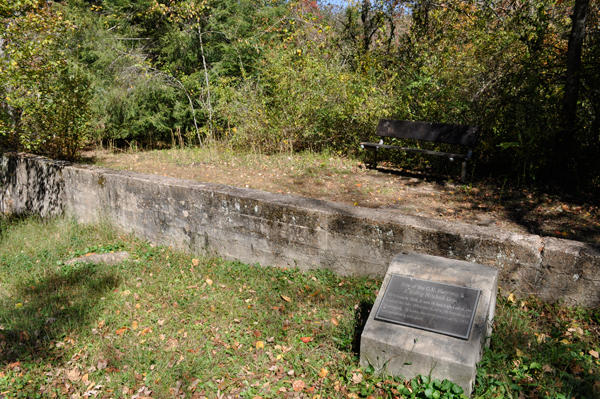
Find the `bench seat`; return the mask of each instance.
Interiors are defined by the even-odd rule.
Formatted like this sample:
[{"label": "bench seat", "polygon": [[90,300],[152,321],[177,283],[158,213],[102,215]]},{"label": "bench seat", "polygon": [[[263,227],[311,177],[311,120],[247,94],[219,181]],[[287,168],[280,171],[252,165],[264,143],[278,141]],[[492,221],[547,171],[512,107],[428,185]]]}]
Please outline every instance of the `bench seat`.
[{"label": "bench seat", "polygon": [[[374,160],[371,167],[376,167],[377,163],[377,151],[381,149],[389,149],[431,155],[447,157],[451,162],[456,161],[462,161],[461,179],[464,183],[466,175],[466,164],[471,159],[474,148],[478,140],[480,128],[476,126],[443,124],[426,122],[400,121],[395,120],[381,119],[378,125],[376,134],[382,138],[379,143],[362,142],[360,145],[362,149],[367,149],[374,150]],[[467,154],[452,153],[427,150],[423,149],[384,144],[383,138],[387,138],[407,139],[414,139],[420,141],[457,145],[467,147]]]}]

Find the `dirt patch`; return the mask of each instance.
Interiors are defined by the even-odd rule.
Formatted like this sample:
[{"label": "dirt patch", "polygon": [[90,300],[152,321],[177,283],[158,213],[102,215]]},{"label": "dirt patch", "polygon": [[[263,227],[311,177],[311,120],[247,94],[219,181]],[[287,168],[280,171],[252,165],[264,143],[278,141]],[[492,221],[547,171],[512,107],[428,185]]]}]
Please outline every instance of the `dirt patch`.
[{"label": "dirt patch", "polygon": [[396,169],[384,163],[376,170],[368,169],[359,161],[328,154],[280,154],[276,155],[236,154],[221,148],[203,149],[177,149],[143,152],[139,151],[115,152],[102,149],[86,152],[83,157],[86,162],[109,168],[141,172],[301,196],[370,208],[377,208],[400,213],[487,226],[497,226],[510,231],[571,239],[600,245],[600,211],[598,201],[590,194],[580,193],[576,195],[551,192],[537,188],[518,186],[508,181],[474,181],[466,185],[450,179]]}]

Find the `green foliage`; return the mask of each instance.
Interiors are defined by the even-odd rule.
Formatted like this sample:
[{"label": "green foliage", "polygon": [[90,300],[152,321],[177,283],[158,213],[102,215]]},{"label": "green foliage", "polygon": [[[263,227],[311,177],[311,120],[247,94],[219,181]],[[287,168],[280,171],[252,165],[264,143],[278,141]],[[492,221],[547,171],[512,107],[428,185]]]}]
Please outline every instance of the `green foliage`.
[{"label": "green foliage", "polygon": [[[206,140],[219,140],[235,148],[268,152],[330,149],[355,154],[359,140],[372,140],[376,121],[383,117],[411,120],[480,125],[483,130],[476,154],[479,173],[527,180],[552,181],[561,159],[569,159],[570,180],[582,187],[600,188],[600,121],[600,78],[596,64],[600,49],[598,30],[600,6],[594,1],[590,5],[581,76],[581,92],[571,149],[561,148],[558,142],[572,4],[547,0],[528,0],[509,6],[501,2],[450,1],[439,6],[423,1],[408,3],[386,1],[351,2],[334,8],[309,0],[254,2],[250,0],[101,0],[93,2],[70,0],[51,6],[32,0],[0,1],[0,12],[4,22],[0,75],[7,84],[3,88],[0,115],[3,142],[70,158],[88,136],[94,139],[136,141],[149,146],[162,146],[180,133],[190,145],[203,145]],[[400,166],[412,168],[427,167],[445,173],[446,161],[420,156],[389,156]]]},{"label": "green foliage", "polygon": [[310,8],[299,4],[292,11],[294,18],[282,28],[282,36],[273,38],[265,47],[263,58],[258,62],[257,75],[239,82],[223,77],[216,91],[220,101],[217,110],[227,137],[234,146],[268,152],[313,150],[320,151],[327,148],[345,152],[352,151],[373,129],[380,117],[395,113],[394,88],[395,76],[379,78],[376,70],[370,73],[352,70],[336,53],[335,44],[329,40],[333,29],[325,17],[312,13]]},{"label": "green foliage", "polygon": [[3,40],[2,52],[0,56],[0,78],[3,82],[0,112],[0,132],[4,137],[4,141],[28,151],[42,153],[59,158],[74,159],[86,136],[89,118],[88,107],[90,81],[85,71],[81,70],[78,65],[69,60],[64,49],[65,38],[71,34],[76,27],[59,11],[53,9],[44,2],[30,1],[8,2],[2,1],[0,5],[0,12],[2,16],[0,36]]}]

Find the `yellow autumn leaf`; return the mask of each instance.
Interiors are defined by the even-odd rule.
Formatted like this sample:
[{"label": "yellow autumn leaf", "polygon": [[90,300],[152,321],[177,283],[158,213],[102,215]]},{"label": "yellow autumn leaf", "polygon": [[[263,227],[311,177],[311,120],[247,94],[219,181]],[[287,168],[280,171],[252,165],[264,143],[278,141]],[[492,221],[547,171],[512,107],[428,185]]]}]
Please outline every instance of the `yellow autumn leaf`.
[{"label": "yellow autumn leaf", "polygon": [[566,345],[569,345],[570,343],[570,341],[566,339],[564,339],[560,341],[562,343]]},{"label": "yellow autumn leaf", "polygon": [[213,282],[212,279],[208,278],[207,277],[206,282],[209,286],[212,286]]},{"label": "yellow autumn leaf", "polygon": [[324,378],[328,375],[329,371],[325,368],[321,368],[321,369],[318,373],[319,376],[323,378]]},{"label": "yellow autumn leaf", "polygon": [[192,258],[192,265],[194,266],[198,266],[199,264],[199,259],[194,258],[193,260]]},{"label": "yellow autumn leaf", "polygon": [[137,330],[138,326],[138,322],[137,321],[133,321],[132,324],[132,330]]},{"label": "yellow autumn leaf", "polygon": [[262,341],[256,341],[255,344],[256,349],[260,349],[264,348],[264,342]]},{"label": "yellow autumn leaf", "polygon": [[507,300],[510,302],[516,303],[515,302],[515,297],[513,293],[512,293],[508,296]]},{"label": "yellow autumn leaf", "polygon": [[520,349],[516,349],[516,353],[517,357],[523,357],[524,353]]},{"label": "yellow autumn leaf", "polygon": [[284,301],[289,302],[291,302],[291,298],[287,296],[283,295],[281,295],[281,297]]}]

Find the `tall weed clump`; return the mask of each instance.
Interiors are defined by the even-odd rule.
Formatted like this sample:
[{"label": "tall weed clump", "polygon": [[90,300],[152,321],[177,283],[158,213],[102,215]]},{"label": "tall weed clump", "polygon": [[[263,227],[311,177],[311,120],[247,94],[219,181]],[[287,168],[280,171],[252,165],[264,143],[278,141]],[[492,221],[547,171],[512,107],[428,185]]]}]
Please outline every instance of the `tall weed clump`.
[{"label": "tall weed clump", "polygon": [[398,97],[395,93],[395,78],[382,78],[376,70],[368,72],[354,68],[338,53],[334,50],[335,42],[331,40],[331,28],[324,19],[305,23],[306,16],[296,10],[298,14],[292,26],[293,32],[269,46],[265,46],[263,58],[257,64],[257,74],[249,78],[234,82],[222,80],[217,90],[220,102],[218,109],[222,126],[226,127],[228,141],[235,147],[267,152],[312,150],[317,151],[328,149],[346,152],[353,149],[373,131],[379,119],[393,114],[398,106]]}]

